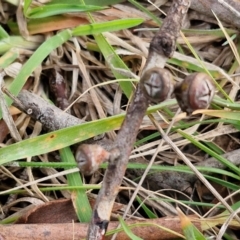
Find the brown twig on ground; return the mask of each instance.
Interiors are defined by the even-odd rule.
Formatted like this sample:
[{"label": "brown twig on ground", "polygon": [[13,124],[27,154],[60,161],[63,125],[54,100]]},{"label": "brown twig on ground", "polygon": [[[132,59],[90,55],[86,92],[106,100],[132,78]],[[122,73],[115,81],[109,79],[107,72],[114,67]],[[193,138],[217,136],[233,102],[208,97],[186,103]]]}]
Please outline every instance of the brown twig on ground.
[{"label": "brown twig on ground", "polygon": [[[81,239],[85,239],[87,230],[88,224],[78,223],[60,223],[56,224],[26,224],[6,225],[0,225],[0,238],[6,240],[26,240],[31,239],[40,240],[44,239],[45,240],[55,239],[62,240]],[[139,226],[131,227],[131,231],[138,236],[143,239],[155,240],[168,239],[172,239],[177,237],[176,235],[161,228],[157,226],[163,227],[179,234],[183,234],[182,231],[179,218],[178,216],[174,217],[166,217],[157,219],[137,220],[127,220],[126,225],[139,224]],[[195,215],[187,216],[194,224],[201,231],[201,226],[198,220]],[[118,232],[117,240],[128,240],[129,238],[124,231]],[[114,230],[117,226],[119,222],[109,222],[109,230]],[[111,240],[112,235],[104,237],[107,240]]]},{"label": "brown twig on ground", "polygon": [[[144,91],[145,79],[140,78],[140,82],[137,87],[129,107],[127,111],[126,116],[115,141],[115,145],[119,150],[120,154],[119,158],[109,163],[109,164],[104,176],[103,183],[97,198],[88,232],[88,236],[87,239],[98,240],[103,239],[106,232],[113,204],[118,193],[123,177],[125,173],[130,154],[138,132],[141,123],[146,111],[148,104],[148,98]],[[157,67],[161,69],[165,65],[167,58],[171,57],[175,51],[176,41],[180,31],[182,22],[190,4],[190,1],[185,0],[173,1],[168,15],[165,19],[159,31],[153,39],[150,45],[149,56],[143,74]],[[155,84],[155,74],[153,79],[149,80]],[[153,91],[148,91],[146,92],[150,93]]]},{"label": "brown twig on ground", "polygon": [[19,100],[21,104],[17,103],[19,102],[14,101],[13,105],[21,110],[38,121],[42,123],[44,127],[52,131],[53,131],[68,127],[83,123],[84,121],[77,118],[65,112],[51,104],[46,102],[42,98],[35,94],[33,94],[26,90],[22,90],[19,94],[17,98]]},{"label": "brown twig on ground", "polygon": [[192,0],[190,8],[205,15],[215,18],[212,12],[212,11],[218,16],[220,20],[238,28],[240,28],[240,5],[239,1],[233,0],[215,1],[217,0]]}]

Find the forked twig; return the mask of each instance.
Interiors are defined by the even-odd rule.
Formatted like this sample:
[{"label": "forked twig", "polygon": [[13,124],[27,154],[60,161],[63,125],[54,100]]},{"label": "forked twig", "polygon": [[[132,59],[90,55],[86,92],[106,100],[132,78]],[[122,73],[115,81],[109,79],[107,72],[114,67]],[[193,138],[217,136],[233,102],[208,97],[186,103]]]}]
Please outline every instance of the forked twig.
[{"label": "forked twig", "polygon": [[[96,240],[103,239],[106,232],[109,221],[112,208],[124,175],[125,173],[130,154],[138,132],[139,128],[148,106],[149,100],[154,98],[156,94],[160,93],[160,100],[163,93],[167,97],[170,93],[161,92],[162,89],[172,90],[170,84],[158,87],[158,79],[164,80],[167,74],[163,69],[167,59],[173,55],[176,45],[176,40],[179,34],[183,20],[190,4],[190,0],[179,0],[173,2],[168,15],[165,19],[159,31],[153,39],[150,45],[149,56],[144,71],[128,109],[123,123],[115,141],[115,145],[118,149],[120,153],[119,157],[113,161],[110,162],[104,176],[103,183],[97,198],[93,212],[93,215],[89,226],[87,239]],[[153,76],[151,76],[151,68],[155,71]],[[159,72],[155,69],[160,69]]]}]

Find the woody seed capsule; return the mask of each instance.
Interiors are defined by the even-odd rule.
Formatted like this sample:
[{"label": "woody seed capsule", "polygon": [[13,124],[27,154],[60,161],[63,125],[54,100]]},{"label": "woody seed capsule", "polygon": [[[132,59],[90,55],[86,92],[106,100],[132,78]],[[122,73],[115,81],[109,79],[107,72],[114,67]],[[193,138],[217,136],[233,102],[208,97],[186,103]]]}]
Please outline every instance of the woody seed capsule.
[{"label": "woody seed capsule", "polygon": [[140,80],[140,83],[146,97],[151,101],[155,103],[161,102],[165,100],[170,97],[173,91],[173,89],[172,76],[168,70],[164,69],[157,68],[153,68],[148,70],[143,74],[143,75]]},{"label": "woody seed capsule", "polygon": [[96,171],[97,171],[102,163],[107,161],[109,160],[111,156],[109,152],[104,149],[100,145],[92,144],[83,144],[78,147],[78,148],[76,152],[75,157],[77,164],[81,172],[85,175],[91,175]]},{"label": "woody seed capsule", "polygon": [[191,74],[185,78],[182,82],[176,85],[174,91],[176,98],[181,109],[189,115],[190,114],[195,110],[200,109],[207,109],[210,104],[213,98],[215,90],[215,88],[210,77],[207,74],[203,73],[193,73],[195,74]]}]

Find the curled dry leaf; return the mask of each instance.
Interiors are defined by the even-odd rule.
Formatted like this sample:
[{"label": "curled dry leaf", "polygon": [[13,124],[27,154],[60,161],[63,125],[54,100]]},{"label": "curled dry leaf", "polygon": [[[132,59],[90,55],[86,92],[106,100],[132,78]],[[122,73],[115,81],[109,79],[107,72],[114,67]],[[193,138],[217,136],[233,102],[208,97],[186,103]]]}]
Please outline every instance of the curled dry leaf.
[{"label": "curled dry leaf", "polygon": [[194,110],[201,109],[207,109],[210,104],[212,100],[214,95],[215,89],[214,85],[211,79],[207,74],[203,73],[193,73],[195,74],[191,74],[185,78],[182,82],[176,85],[175,88],[174,92],[179,105],[182,110],[183,111],[188,113],[186,114],[191,114]]},{"label": "curled dry leaf", "polygon": [[75,156],[76,161],[81,172],[85,175],[90,175],[97,171],[102,163],[108,161],[112,161],[116,159],[119,155],[119,151],[116,149],[114,149],[110,152],[106,151],[102,146],[95,144],[83,144],[78,147]]},{"label": "curled dry leaf", "polygon": [[140,83],[143,89],[144,93],[150,101],[155,102],[161,102],[165,100],[170,97],[173,91],[173,85],[172,76],[170,72],[168,70],[164,69],[157,68],[153,68],[146,71],[140,80]]}]

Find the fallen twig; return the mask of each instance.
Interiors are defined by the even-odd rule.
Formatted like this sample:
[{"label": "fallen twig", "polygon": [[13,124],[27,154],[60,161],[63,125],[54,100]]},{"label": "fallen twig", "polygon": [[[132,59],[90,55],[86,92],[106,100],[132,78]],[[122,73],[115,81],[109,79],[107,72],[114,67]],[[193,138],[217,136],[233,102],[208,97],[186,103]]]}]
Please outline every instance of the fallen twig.
[{"label": "fallen twig", "polygon": [[213,17],[215,19],[213,14],[212,11],[217,15],[220,20],[238,28],[240,28],[240,5],[239,1],[231,0],[217,0],[219,1],[213,0],[192,0],[190,8],[194,9],[194,10],[203,14],[209,16]]},{"label": "fallen twig", "polygon": [[[56,224],[26,224],[4,225],[0,225],[0,238],[6,240],[26,240],[30,239],[39,240],[45,239],[44,240],[56,239],[61,240],[82,239],[85,239],[87,230],[88,224],[78,223],[60,223]],[[182,231],[179,218],[178,216],[174,217],[166,217],[157,219],[139,220],[127,220],[125,224],[130,225],[136,224],[139,226],[131,227],[131,231],[136,235],[143,239],[155,240],[168,239],[173,239],[183,234]],[[192,220],[197,228],[201,230],[201,225],[195,215],[191,215],[187,217]],[[129,238],[124,231],[118,232],[117,240],[128,240]],[[119,222],[109,222],[109,230],[114,230],[117,226]],[[113,235],[110,235],[105,237],[106,240],[110,240]],[[169,232],[164,229],[171,229],[172,232]],[[171,233],[176,231],[176,234]]]},{"label": "fallen twig", "polygon": [[52,131],[72,126],[83,123],[84,121],[77,118],[65,112],[51,104],[46,102],[46,101],[37,95],[30,92],[26,90],[22,90],[18,95],[17,98],[20,102],[22,104],[20,104],[16,101],[13,102],[13,106],[17,107],[18,108],[36,120],[42,123],[45,128]]},{"label": "fallen twig", "polygon": [[[167,59],[172,56],[175,50],[177,37],[178,37],[182,22],[189,7],[190,1],[185,0],[173,1],[168,15],[165,19],[159,31],[151,42],[150,46],[148,59],[141,78],[126,114],[125,119],[120,129],[114,144],[118,149],[121,154],[115,161],[110,162],[104,176],[102,187],[99,192],[93,212],[92,219],[88,231],[88,235],[87,239],[99,240],[103,239],[107,229],[112,208],[127,167],[128,160],[140,126],[148,105],[149,99],[153,100],[155,97],[159,98],[159,94],[168,96],[171,91],[170,84],[167,83],[168,87],[168,93],[160,91],[165,90],[163,81],[166,73],[163,69]],[[154,71],[153,75],[149,74],[153,69]],[[155,71],[155,69],[159,69],[159,71]],[[162,101],[165,99],[159,99]]]}]

